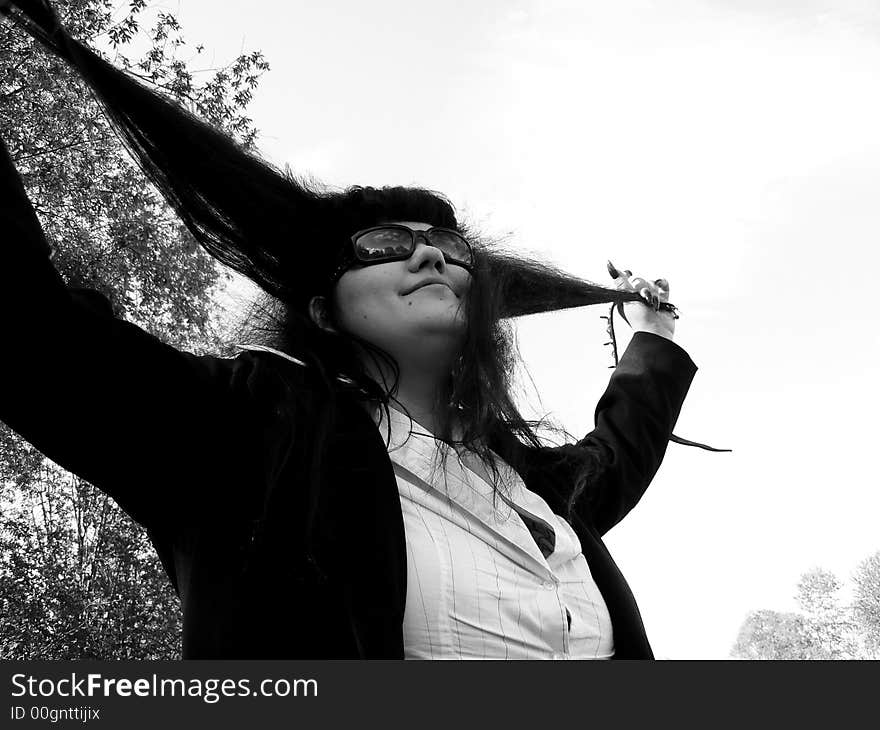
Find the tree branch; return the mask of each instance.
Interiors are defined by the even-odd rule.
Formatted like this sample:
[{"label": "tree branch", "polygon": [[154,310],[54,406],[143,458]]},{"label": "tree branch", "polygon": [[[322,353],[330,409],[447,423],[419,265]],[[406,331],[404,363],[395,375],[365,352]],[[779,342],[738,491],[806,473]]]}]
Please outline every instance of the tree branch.
[{"label": "tree branch", "polygon": [[30,154],[18,157],[13,160],[15,164],[48,154],[60,152],[67,149],[98,141],[106,141],[113,138],[109,136],[103,136],[96,139],[84,139],[67,143],[60,146],[47,149],[42,149]]},{"label": "tree branch", "polygon": [[4,93],[0,98],[0,100],[5,100],[10,98],[18,94],[28,87],[23,85],[9,92]]}]

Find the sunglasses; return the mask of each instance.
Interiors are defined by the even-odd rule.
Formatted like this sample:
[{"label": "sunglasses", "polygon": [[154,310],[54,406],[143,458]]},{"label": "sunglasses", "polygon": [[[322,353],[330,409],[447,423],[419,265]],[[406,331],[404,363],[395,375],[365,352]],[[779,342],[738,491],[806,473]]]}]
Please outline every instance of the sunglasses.
[{"label": "sunglasses", "polygon": [[345,248],[342,254],[341,262],[334,272],[330,283],[334,283],[354,264],[365,266],[410,258],[416,249],[416,243],[419,236],[423,237],[427,243],[441,250],[446,263],[458,265],[473,273],[473,252],[471,246],[463,236],[455,230],[439,227],[433,227],[427,230],[413,230],[405,226],[394,224],[387,224],[360,230],[351,237],[351,246]]}]

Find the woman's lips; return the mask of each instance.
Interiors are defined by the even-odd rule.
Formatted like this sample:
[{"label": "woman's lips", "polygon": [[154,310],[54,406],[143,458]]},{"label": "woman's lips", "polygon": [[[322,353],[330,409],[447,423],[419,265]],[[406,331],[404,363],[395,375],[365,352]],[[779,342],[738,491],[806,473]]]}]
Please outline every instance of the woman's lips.
[{"label": "woman's lips", "polygon": [[446,288],[452,291],[450,287],[444,283],[440,282],[432,282],[430,283],[421,285],[406,294],[408,295],[425,288],[434,286],[438,286]]}]

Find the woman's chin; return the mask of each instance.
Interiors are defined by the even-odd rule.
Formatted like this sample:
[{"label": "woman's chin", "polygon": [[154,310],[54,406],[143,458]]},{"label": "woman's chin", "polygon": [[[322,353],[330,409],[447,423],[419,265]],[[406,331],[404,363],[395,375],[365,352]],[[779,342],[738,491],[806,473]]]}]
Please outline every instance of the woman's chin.
[{"label": "woman's chin", "polygon": [[408,317],[405,328],[413,334],[415,339],[441,335],[456,336],[466,329],[467,324],[463,317],[457,315],[453,310],[446,312],[423,312],[420,316],[413,312],[413,317]]}]

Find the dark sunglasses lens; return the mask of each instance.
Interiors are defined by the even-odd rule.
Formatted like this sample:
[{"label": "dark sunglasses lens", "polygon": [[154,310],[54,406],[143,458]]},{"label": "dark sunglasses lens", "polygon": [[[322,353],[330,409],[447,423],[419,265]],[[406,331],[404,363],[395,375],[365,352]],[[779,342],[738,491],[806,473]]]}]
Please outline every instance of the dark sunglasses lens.
[{"label": "dark sunglasses lens", "polygon": [[400,229],[379,229],[362,234],[356,241],[359,256],[365,259],[373,259],[404,254],[410,252],[412,245],[412,236],[408,231]]},{"label": "dark sunglasses lens", "polygon": [[472,264],[470,249],[463,237],[458,234],[451,231],[437,230],[430,231],[430,238],[431,244],[442,250],[446,258],[465,263]]}]

